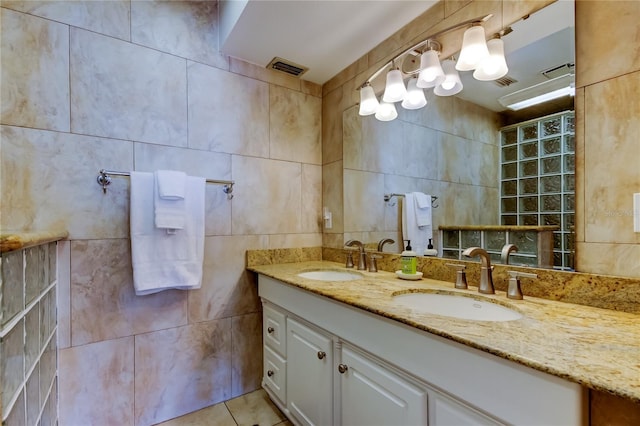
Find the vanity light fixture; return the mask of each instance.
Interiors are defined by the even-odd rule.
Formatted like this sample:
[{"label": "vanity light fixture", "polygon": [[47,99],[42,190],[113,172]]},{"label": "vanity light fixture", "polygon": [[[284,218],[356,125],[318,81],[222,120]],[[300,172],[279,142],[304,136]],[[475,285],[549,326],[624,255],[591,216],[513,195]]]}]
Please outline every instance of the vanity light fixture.
[{"label": "vanity light fixture", "polygon": [[404,99],[402,103],[402,107],[409,110],[418,109],[424,107],[427,103],[426,97],[422,88],[418,86],[419,80],[418,76],[414,75],[408,82],[407,94]]},{"label": "vanity light fixture", "polygon": [[392,69],[387,73],[385,90],[383,96],[383,101],[390,103],[398,102],[403,100],[407,93],[407,91],[404,85],[403,76],[401,71],[397,68],[396,68],[394,63],[392,63]]},{"label": "vanity light fixture", "polygon": [[420,63],[420,70],[417,83],[417,86],[421,88],[430,88],[439,85],[444,80],[445,75],[439,60],[439,52],[441,49],[440,44],[434,41],[427,41],[427,50],[422,53]]},{"label": "vanity light fixture", "polygon": [[464,32],[462,47],[455,68],[459,71],[471,71],[475,69],[489,56],[489,52],[486,41],[484,27],[479,24],[475,24]]},{"label": "vanity light fixture", "polygon": [[[485,30],[481,24],[491,18],[491,14],[465,21],[440,31],[399,54],[386,63],[373,74],[360,87],[360,105],[359,114],[363,116],[375,114],[377,120],[388,121],[395,119],[398,113],[394,104],[399,101],[404,109],[419,109],[428,104],[423,89],[434,88],[434,94],[440,96],[450,96],[458,93],[464,88],[457,70],[474,70],[482,65],[473,76],[480,80],[495,80],[506,74],[507,70],[502,41],[499,37],[487,43],[485,39]],[[462,48],[457,63],[451,58],[440,63],[439,56],[442,51],[442,46],[435,38],[443,34],[463,27],[468,27],[463,36]],[[386,83],[382,99],[379,103],[371,83],[384,73],[386,77]],[[406,88],[403,80],[407,76],[411,77]],[[498,36],[505,34],[503,30]]]},{"label": "vanity light fixture", "polygon": [[359,115],[364,116],[375,114],[379,106],[379,103],[376,96],[372,86],[368,82],[360,89],[360,102]]},{"label": "vanity light fixture", "polygon": [[463,89],[463,85],[460,79],[458,72],[455,67],[456,63],[453,59],[448,59],[443,62],[442,66],[445,73],[445,78],[443,82],[439,85],[434,88],[434,94],[441,96],[450,96],[454,95],[458,93]]},{"label": "vanity light fixture", "polygon": [[379,106],[375,114],[375,118],[381,121],[391,121],[397,118],[398,114],[396,109],[394,103],[384,102],[380,102]]},{"label": "vanity light fixture", "polygon": [[491,81],[496,80],[506,75],[508,71],[508,69],[504,55],[504,44],[501,38],[497,37],[492,39],[487,42],[489,56],[485,58],[475,70],[473,74],[474,78],[481,81]]}]

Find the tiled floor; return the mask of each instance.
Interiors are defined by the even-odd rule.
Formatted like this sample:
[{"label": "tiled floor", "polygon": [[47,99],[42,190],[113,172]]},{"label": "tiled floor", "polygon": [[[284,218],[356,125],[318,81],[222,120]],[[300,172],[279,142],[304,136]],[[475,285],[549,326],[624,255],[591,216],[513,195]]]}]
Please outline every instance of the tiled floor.
[{"label": "tiled floor", "polygon": [[272,403],[264,390],[261,389],[225,402],[214,405],[195,412],[162,423],[157,426],[275,426],[293,426],[273,403]]}]

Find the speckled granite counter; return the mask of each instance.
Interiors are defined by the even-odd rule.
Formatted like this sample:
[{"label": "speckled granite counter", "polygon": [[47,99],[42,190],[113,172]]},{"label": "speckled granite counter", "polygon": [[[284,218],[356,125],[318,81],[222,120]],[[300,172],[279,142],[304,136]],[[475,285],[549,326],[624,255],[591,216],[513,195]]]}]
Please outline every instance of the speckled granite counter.
[{"label": "speckled granite counter", "polygon": [[[498,291],[496,295],[479,295],[472,286],[469,290],[454,290],[453,283],[428,279],[409,281],[399,279],[392,273],[383,271],[376,273],[360,271],[364,279],[347,282],[329,282],[304,279],[296,275],[303,271],[321,269],[345,270],[343,264],[326,261],[300,261],[302,262],[252,266],[247,269],[309,291],[409,325],[553,375],[561,377],[593,389],[604,391],[640,403],[640,315],[529,297],[521,301],[508,300],[503,292]],[[488,298],[518,311],[524,315],[522,319],[505,322],[490,322],[470,321],[416,312],[393,303],[392,297],[400,293],[425,290],[452,293],[461,293],[482,299]]]},{"label": "speckled granite counter", "polygon": [[43,244],[64,239],[68,237],[68,232],[59,230],[53,231],[27,232],[8,232],[4,231],[0,236],[0,253],[3,253]]}]

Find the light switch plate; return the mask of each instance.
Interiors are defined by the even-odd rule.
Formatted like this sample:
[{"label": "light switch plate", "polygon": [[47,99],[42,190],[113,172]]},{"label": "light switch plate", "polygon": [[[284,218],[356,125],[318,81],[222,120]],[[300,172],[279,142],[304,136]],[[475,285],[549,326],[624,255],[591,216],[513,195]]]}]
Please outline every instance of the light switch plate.
[{"label": "light switch plate", "polygon": [[634,231],[636,233],[640,233],[640,193],[636,193],[634,194],[633,203],[633,211]]}]

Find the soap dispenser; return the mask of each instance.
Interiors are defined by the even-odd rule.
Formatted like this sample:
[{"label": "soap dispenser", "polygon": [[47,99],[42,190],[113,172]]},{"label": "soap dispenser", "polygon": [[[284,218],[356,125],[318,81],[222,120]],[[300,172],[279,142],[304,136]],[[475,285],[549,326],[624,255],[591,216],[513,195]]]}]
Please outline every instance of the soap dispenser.
[{"label": "soap dispenser", "polygon": [[413,251],[410,245],[410,240],[405,240],[407,241],[407,245],[405,249],[401,254],[401,272],[404,274],[415,275],[417,270],[417,254]]},{"label": "soap dispenser", "polygon": [[429,239],[429,241],[427,249],[424,250],[424,256],[436,256],[438,255],[438,251],[435,249],[434,248],[432,244],[432,239]]}]

